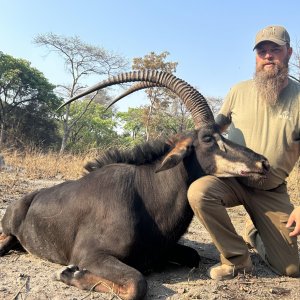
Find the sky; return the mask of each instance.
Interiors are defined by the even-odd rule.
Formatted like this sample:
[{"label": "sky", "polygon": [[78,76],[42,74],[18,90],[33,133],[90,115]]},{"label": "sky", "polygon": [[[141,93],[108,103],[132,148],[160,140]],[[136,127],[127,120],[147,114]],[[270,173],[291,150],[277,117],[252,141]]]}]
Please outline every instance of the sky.
[{"label": "sky", "polygon": [[[291,45],[296,47],[300,40],[300,0],[281,1],[275,0],[253,0],[249,1],[235,0],[129,0],[84,0],[79,1],[63,0],[42,1],[38,0],[0,0],[0,51],[17,58],[22,58],[30,61],[32,66],[40,70],[51,83],[58,84],[70,82],[65,71],[62,59],[44,48],[33,44],[33,38],[39,34],[53,33],[67,37],[78,36],[83,42],[106,49],[122,56],[128,60],[130,66],[134,57],[142,57],[152,51],[158,54],[169,51],[168,61],[179,62],[175,75],[197,88],[206,97],[225,97],[231,86],[240,81],[250,79],[254,74],[255,56],[252,50],[256,32],[268,25],[282,25],[286,27],[291,37]],[[134,95],[128,97],[118,104],[119,109],[125,110],[127,106],[138,106],[145,103],[144,93],[138,92]],[[103,79],[93,77],[93,81],[85,83],[91,85]]]}]

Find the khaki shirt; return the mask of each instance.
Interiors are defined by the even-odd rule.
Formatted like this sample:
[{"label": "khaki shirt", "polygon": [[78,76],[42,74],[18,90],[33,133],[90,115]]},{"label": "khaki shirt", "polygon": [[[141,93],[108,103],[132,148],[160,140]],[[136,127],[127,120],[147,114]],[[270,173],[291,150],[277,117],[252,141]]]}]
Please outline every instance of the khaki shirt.
[{"label": "khaki shirt", "polygon": [[284,182],[293,168],[299,157],[300,153],[300,84],[290,79],[289,84],[281,91],[279,102],[275,107],[270,106],[261,99],[258,94],[253,80],[244,81],[236,85],[231,89],[224,102],[216,121],[222,127],[231,123],[228,134],[228,138],[237,143],[248,147],[258,153],[262,154],[269,160],[271,167],[270,173],[267,180],[262,185],[257,183],[251,183],[247,180],[243,181],[247,184],[262,189],[267,190],[275,188]]}]

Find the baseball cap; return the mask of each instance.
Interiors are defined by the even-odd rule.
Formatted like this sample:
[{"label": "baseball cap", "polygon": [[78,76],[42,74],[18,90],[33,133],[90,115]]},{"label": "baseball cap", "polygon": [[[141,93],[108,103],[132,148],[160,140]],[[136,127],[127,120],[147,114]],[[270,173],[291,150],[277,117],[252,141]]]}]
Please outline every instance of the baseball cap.
[{"label": "baseball cap", "polygon": [[273,26],[269,26],[259,31],[256,36],[255,41],[255,45],[253,49],[254,50],[255,50],[259,43],[266,41],[270,41],[275,43],[281,46],[285,45],[290,42],[290,38],[288,33],[286,29],[282,26],[279,26],[275,25]]}]

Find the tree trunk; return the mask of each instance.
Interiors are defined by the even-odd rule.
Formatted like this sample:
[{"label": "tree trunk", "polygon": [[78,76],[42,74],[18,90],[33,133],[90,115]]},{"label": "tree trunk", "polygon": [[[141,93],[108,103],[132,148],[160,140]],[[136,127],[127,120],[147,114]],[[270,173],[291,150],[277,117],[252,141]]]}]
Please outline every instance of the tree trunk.
[{"label": "tree trunk", "polygon": [[2,150],[4,142],[4,130],[5,132],[4,127],[4,123],[1,123],[0,128],[0,151]]},{"label": "tree trunk", "polygon": [[68,140],[70,134],[70,130],[68,122],[69,119],[70,105],[69,103],[66,107],[66,110],[63,125],[63,135],[62,139],[61,146],[59,153],[61,155],[63,154],[66,148]]},{"label": "tree trunk", "polygon": [[61,155],[63,154],[67,145],[67,141],[68,139],[66,133],[64,132],[62,139],[61,145],[59,153]]}]

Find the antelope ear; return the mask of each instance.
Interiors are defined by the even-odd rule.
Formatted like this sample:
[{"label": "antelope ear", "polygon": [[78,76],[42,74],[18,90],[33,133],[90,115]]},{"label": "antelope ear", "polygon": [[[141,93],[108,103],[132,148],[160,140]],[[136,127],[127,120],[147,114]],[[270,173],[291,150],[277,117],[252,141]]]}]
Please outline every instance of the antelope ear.
[{"label": "antelope ear", "polygon": [[155,171],[157,173],[174,167],[180,163],[183,159],[185,157],[189,155],[192,149],[193,139],[192,137],[184,137],[186,138],[180,140],[176,143],[174,148],[169,152],[163,160],[161,164]]}]

